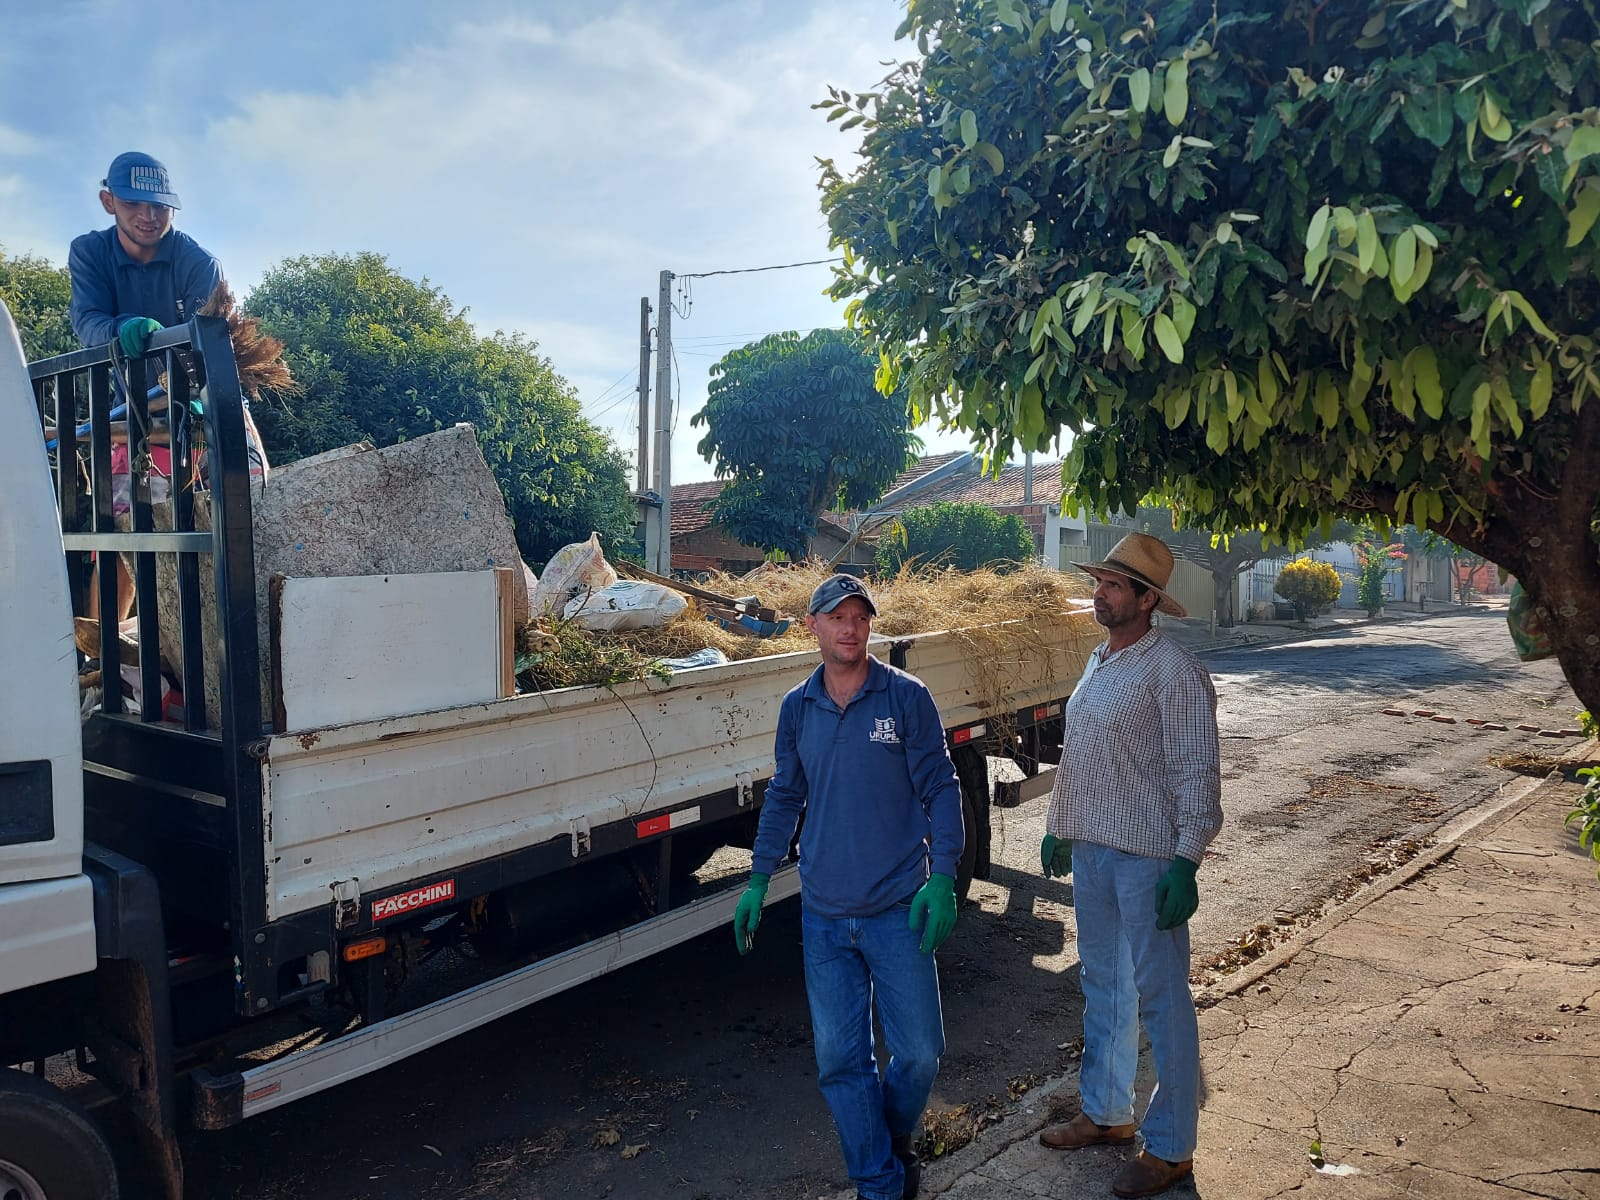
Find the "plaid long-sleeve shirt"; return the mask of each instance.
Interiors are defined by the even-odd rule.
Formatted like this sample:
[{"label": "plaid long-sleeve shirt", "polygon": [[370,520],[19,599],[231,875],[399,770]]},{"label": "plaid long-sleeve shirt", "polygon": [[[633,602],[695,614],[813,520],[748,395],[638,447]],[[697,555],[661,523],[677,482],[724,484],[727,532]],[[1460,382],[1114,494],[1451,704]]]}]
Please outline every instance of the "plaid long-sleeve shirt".
[{"label": "plaid long-sleeve shirt", "polygon": [[1132,645],[1108,655],[1104,643],[1094,652],[1066,707],[1063,755],[1055,777],[1045,828],[1055,837],[1091,842],[1136,855],[1164,858],[1180,855],[1197,863],[1221,827],[1219,743],[1215,712],[1216,696],[1209,674],[1191,653],[1153,629]]}]

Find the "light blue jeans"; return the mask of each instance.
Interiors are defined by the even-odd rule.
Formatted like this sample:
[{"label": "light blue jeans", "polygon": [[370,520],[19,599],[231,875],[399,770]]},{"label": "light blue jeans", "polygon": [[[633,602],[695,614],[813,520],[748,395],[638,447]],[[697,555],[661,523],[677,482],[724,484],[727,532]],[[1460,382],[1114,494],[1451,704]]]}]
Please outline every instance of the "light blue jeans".
[{"label": "light blue jeans", "polygon": [[[909,929],[909,901],[865,918],[827,918],[802,909],[803,956],[821,1090],[831,1111],[841,1143],[846,1169],[859,1194],[869,1200],[901,1200],[905,1169],[891,1151],[891,1138],[914,1134],[927,1103],[945,1046],[935,957],[920,951],[920,933]],[[874,1050],[872,1009],[875,1002],[890,1058],[881,1078]]]},{"label": "light blue jeans", "polygon": [[1151,1042],[1157,1080],[1142,1126],[1146,1151],[1171,1162],[1191,1159],[1196,1145],[1199,1107],[1199,1039],[1197,1015],[1189,988],[1190,944],[1187,924],[1166,932],[1156,929],[1155,887],[1171,861],[1129,854],[1087,842],[1073,843],[1073,890],[1084,1004],[1084,1048],[1080,1081],[1082,1111],[1102,1126],[1133,1122],[1140,1020]]}]

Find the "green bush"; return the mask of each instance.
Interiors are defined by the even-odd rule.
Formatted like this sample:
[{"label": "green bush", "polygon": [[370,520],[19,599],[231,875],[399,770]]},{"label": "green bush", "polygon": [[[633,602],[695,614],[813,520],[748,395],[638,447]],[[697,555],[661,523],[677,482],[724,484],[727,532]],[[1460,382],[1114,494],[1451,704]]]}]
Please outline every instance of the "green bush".
[{"label": "green bush", "polygon": [[1283,568],[1274,584],[1274,592],[1294,606],[1298,620],[1303,621],[1331,606],[1339,597],[1343,585],[1338,572],[1331,564],[1306,558],[1293,561]]},{"label": "green bush", "polygon": [[1358,602],[1366,611],[1369,617],[1376,617],[1385,604],[1384,586],[1388,575],[1397,563],[1404,560],[1406,556],[1403,546],[1380,541],[1370,534],[1363,534],[1352,544],[1357,564]]},{"label": "green bush", "polygon": [[879,574],[895,576],[908,564],[946,566],[966,571],[987,567],[1004,572],[1034,557],[1035,551],[1034,537],[1023,520],[1015,515],[1003,516],[985,505],[943,502],[906,510],[890,528],[877,547],[875,565]]},{"label": "green bush", "polygon": [[1567,814],[1565,824],[1569,826],[1577,822],[1580,848],[1588,852],[1596,862],[1600,862],[1600,770],[1591,766],[1577,770],[1577,775],[1586,780],[1585,788],[1579,799],[1576,807]]}]

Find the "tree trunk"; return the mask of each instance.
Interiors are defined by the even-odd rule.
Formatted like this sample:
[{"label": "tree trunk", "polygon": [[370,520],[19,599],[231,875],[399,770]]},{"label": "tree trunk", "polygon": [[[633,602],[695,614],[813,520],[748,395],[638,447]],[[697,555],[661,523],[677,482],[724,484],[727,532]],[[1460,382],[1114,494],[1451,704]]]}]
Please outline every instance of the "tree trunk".
[{"label": "tree trunk", "polygon": [[1566,677],[1580,703],[1592,713],[1600,713],[1600,548],[1595,540],[1596,480],[1600,478],[1600,402],[1591,401],[1574,419],[1571,450],[1548,491],[1535,490],[1515,475],[1497,474],[1491,486],[1491,504],[1482,524],[1475,528],[1459,528],[1443,522],[1434,531],[1513,574],[1535,604]]},{"label": "tree trunk", "polygon": [[1235,623],[1233,604],[1234,583],[1236,576],[1230,569],[1213,566],[1212,575],[1214,586],[1214,610],[1216,614],[1216,622],[1219,627],[1232,627]]}]

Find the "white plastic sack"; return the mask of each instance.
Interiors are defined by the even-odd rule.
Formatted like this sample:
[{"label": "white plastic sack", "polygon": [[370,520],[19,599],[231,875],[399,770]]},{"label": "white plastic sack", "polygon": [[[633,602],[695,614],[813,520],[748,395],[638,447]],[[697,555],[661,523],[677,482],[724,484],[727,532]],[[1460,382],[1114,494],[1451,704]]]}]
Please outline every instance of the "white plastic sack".
[{"label": "white plastic sack", "polygon": [[531,612],[534,617],[565,610],[571,601],[588,593],[598,592],[616,583],[619,577],[605,559],[596,532],[587,541],[564,546],[548,562],[532,596]]},{"label": "white plastic sack", "polygon": [[655,627],[663,624],[684,610],[687,602],[679,593],[662,585],[629,580],[614,583],[607,587],[572,600],[562,614],[568,619],[576,619],[586,630],[613,632]]}]

